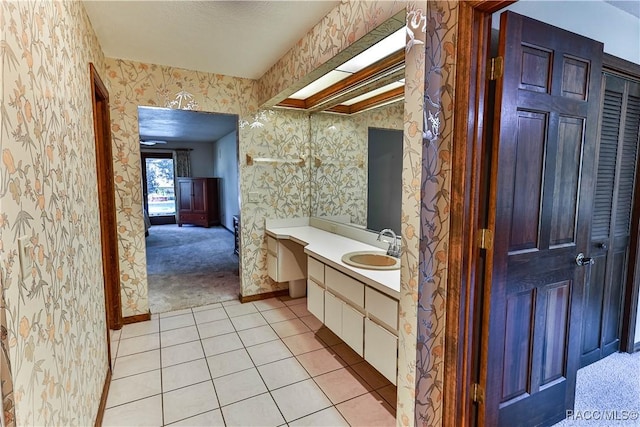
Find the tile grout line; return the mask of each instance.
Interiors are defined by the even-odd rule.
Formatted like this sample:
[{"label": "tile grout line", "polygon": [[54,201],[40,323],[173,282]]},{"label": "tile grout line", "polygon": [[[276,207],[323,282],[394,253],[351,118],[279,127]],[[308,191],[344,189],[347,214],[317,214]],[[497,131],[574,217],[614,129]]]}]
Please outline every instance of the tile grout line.
[{"label": "tile grout line", "polygon": [[[333,407],[340,415],[344,419],[346,423],[350,425],[350,424],[339,410],[337,407],[322,388],[311,374],[305,367],[297,358],[297,356],[294,356],[302,368],[306,371],[310,378],[316,386],[323,394],[330,403],[330,407]],[[338,368],[338,369],[326,372],[321,374],[317,376],[323,375],[326,373],[333,372],[337,370],[343,368]],[[308,416],[326,409],[328,408],[324,408],[311,414],[306,415],[304,416]],[[326,343],[321,337],[317,337],[321,342]],[[314,336],[317,336],[317,331],[312,331],[314,334]],[[336,352],[336,356],[340,358],[340,360],[343,360]],[[306,354],[305,352],[301,354]],[[295,419],[291,421],[296,421]],[[330,346],[327,348],[331,348]]]},{"label": "tile grout line", "polygon": [[[209,379],[213,387],[218,409],[219,409],[221,417],[225,426],[228,425],[227,424],[224,418],[224,415],[218,394],[211,371],[208,358],[202,341],[203,341],[202,337],[201,337],[199,328],[197,326],[197,322],[195,318],[195,313],[192,308],[192,312],[194,316],[194,322],[196,322],[196,329],[199,339],[203,353],[206,366],[207,366],[207,370],[209,374]],[[221,303],[223,310],[227,316],[228,320],[228,314],[224,308]],[[223,318],[219,320],[224,320]],[[233,323],[231,322],[231,323],[233,327]],[[209,412],[207,411],[202,413]]]},{"label": "tile grout line", "polygon": [[[283,421],[284,421],[284,425],[288,425],[288,422],[276,400],[270,390],[258,368],[258,367],[253,359],[246,346],[244,346],[244,341],[243,344],[244,348],[253,364],[255,369],[270,397],[281,416]],[[267,323],[271,330],[275,333],[271,325],[264,317],[259,310],[260,315]],[[280,339],[283,344],[290,351],[284,342]],[[282,358],[278,360],[283,360]],[[235,329],[235,324],[234,327]],[[277,337],[277,332],[276,335]]]},{"label": "tile grout line", "polygon": [[[124,402],[117,405],[110,406],[105,408],[105,410],[116,408],[128,404],[146,399],[157,396],[162,394],[162,390],[160,393],[153,394],[148,396],[145,396]],[[144,374],[155,371],[157,369],[153,369],[145,371],[113,379],[112,377],[111,383],[120,380],[134,376]],[[114,363],[117,363],[117,358],[127,357],[131,355],[126,355],[124,356],[116,356]],[[145,352],[133,353],[136,354],[140,354]],[[153,351],[156,349],[148,350],[149,351]],[[161,376],[161,371],[160,374]]]},{"label": "tile grout line", "polygon": [[[247,346],[245,346],[243,341],[241,340],[244,349],[248,355],[253,365],[253,368],[248,368],[249,369],[255,369],[262,382],[266,389],[266,393],[262,393],[230,404],[235,404],[248,399],[259,396],[263,394],[268,394],[281,416],[284,422],[284,425],[288,425],[288,422],[277,402],[268,387],[253,358],[249,352]],[[274,333],[275,332],[268,321],[264,317],[259,309],[252,304],[256,309],[260,316],[267,324]],[[280,338],[276,332],[276,335],[286,348],[286,345]],[[232,325],[237,334],[239,332],[234,325],[232,321]],[[262,366],[268,364],[267,362],[266,364],[260,365]],[[268,363],[274,363],[275,361]],[[255,345],[260,345],[259,343]],[[294,357],[296,355],[291,355]],[[282,358],[278,360],[283,360]]]},{"label": "tile grout line", "polygon": [[[322,411],[329,408],[334,408],[342,418],[347,424],[351,425],[349,422],[338,408],[337,405],[344,403],[362,396],[369,393],[373,393],[374,391],[373,387],[361,376],[356,372],[353,373],[363,380],[372,390],[357,396],[355,396],[342,402],[335,404],[330,399],[320,385],[316,380],[316,377],[340,370],[341,369],[345,369],[350,366],[342,357],[334,351],[339,359],[343,361],[347,365],[340,368],[331,370],[315,376],[315,377],[310,373],[298,359],[298,356],[316,351],[321,349],[313,350],[293,356],[300,365],[305,371],[309,377],[322,393],[327,399],[331,405],[325,408],[320,409],[316,411],[295,419],[296,420],[287,421],[287,423],[299,420]],[[324,348],[331,349],[331,346],[316,333],[319,331],[315,331],[310,328],[309,327],[310,331],[304,332],[300,334],[290,335],[293,336],[301,335],[305,333],[312,332],[314,336],[318,338],[321,342],[327,345],[327,347],[321,347]],[[308,380],[306,379],[288,385],[296,384]],[[296,319],[301,319],[301,317],[296,314]],[[277,389],[278,390],[288,386],[284,386]],[[308,328],[309,326],[301,320]]]},{"label": "tile grout line", "polygon": [[[167,393],[186,388],[195,385],[201,384],[211,380],[213,388],[215,394],[215,387],[212,380],[207,361],[206,360],[206,355],[204,358],[207,365],[207,369],[209,372],[209,380],[206,380],[187,385],[171,390],[167,391]],[[190,418],[201,415],[211,411],[205,411],[200,413],[191,415],[185,418],[180,419],[173,421],[170,425],[184,420]],[[192,326],[196,326],[196,332],[198,332],[195,317],[193,310],[191,312],[194,321],[194,325],[185,326],[181,328],[177,328],[173,330],[191,327]],[[200,358],[192,360],[183,362],[167,366],[168,367],[178,366],[182,364],[194,362],[194,361],[201,360]],[[162,400],[164,403],[164,387],[162,387]],[[193,341],[189,341],[183,344],[191,343],[197,341],[195,340]],[[163,412],[163,426],[165,426],[164,419],[164,409]],[[204,356],[204,348],[202,348],[203,354]],[[174,317],[175,316],[170,316],[167,318]],[[166,348],[176,346],[173,345]],[[217,393],[216,395],[216,401],[217,399]]]},{"label": "tile grout line", "polygon": [[161,415],[162,425],[165,426],[164,403],[164,395],[163,374],[162,351],[162,345],[161,318],[159,315],[158,320],[158,332],[159,354],[160,376],[160,387],[161,409]]},{"label": "tile grout line", "polygon": [[[309,378],[294,382],[272,390],[270,390],[260,372],[257,365],[253,361],[255,368],[262,380],[270,396],[271,397],[287,425],[291,422],[301,419],[324,410],[335,406],[331,400],[317,383],[314,378],[311,374],[298,359],[298,355],[309,353],[316,350],[313,350],[305,353],[301,353],[297,355],[293,353],[289,347],[280,336],[276,333],[279,339],[291,353],[293,358],[302,368],[307,374]],[[298,418],[291,420],[287,420],[279,406],[276,400],[273,396],[272,391],[279,390],[292,385],[301,383],[309,380],[310,378],[316,386],[325,397],[330,404],[330,406],[318,410],[310,413]],[[289,359],[287,358],[281,359],[261,365],[262,366],[267,365],[270,363],[275,363],[282,360]],[[317,337],[322,343],[327,344],[321,337]],[[267,321],[267,323],[273,331],[271,323]],[[293,313],[296,315],[295,319],[300,319],[297,314]],[[344,417],[337,408],[336,409],[344,419]],[[287,319],[284,321],[292,320],[294,319]],[[310,332],[314,332],[314,337],[316,334],[316,332],[312,331]],[[301,335],[301,334],[292,335],[292,336]],[[248,351],[245,345],[245,349],[248,353]],[[279,323],[278,321],[273,323]],[[249,355],[251,359],[251,355],[249,354]],[[285,305],[285,307],[289,307]],[[338,357],[340,356],[336,354]]]},{"label": "tile grout line", "polygon": [[[375,393],[377,395],[386,403],[391,407],[393,407],[377,391],[389,385],[385,385],[376,389],[373,385],[369,383],[366,379],[352,368],[353,374],[355,375],[371,388],[371,391],[346,399],[345,401],[334,404],[317,382],[316,377],[337,371],[337,370],[350,368],[352,365],[348,364],[334,349],[333,351],[337,357],[344,362],[346,366],[333,370],[325,372],[314,377],[306,369],[301,363],[301,365],[309,375],[310,377],[331,403],[331,406],[335,408],[343,419],[349,424],[344,415],[337,407],[338,405],[363,396],[367,394],[371,394]],[[315,336],[322,342],[327,345],[326,349],[332,349],[332,348],[327,341],[317,334],[318,331],[312,331]],[[338,345],[345,342],[341,340],[341,342],[334,345]],[[363,361],[358,363],[366,362],[363,358]],[[319,412],[322,410],[314,412],[315,413]],[[305,352],[300,354],[306,354]],[[297,361],[297,355],[295,356]]]},{"label": "tile grout line", "polygon": [[[289,305],[282,307],[271,307],[267,310],[261,310],[254,305],[255,312],[242,314],[234,317],[239,317],[259,313],[261,318],[267,323],[259,326],[269,326],[269,330],[275,334],[276,338],[254,344],[247,346],[240,336],[240,332],[249,330],[255,327],[238,330],[225,307],[222,303],[220,307],[212,307],[211,310],[222,308],[227,316],[223,319],[212,320],[208,322],[198,323],[195,317],[195,313],[191,307],[191,313],[194,323],[193,325],[187,325],[165,331],[161,331],[160,322],[158,318],[158,337],[160,346],[159,350],[160,354],[160,366],[161,394],[163,424],[164,426],[164,386],[162,383],[162,352],[163,348],[161,338],[161,333],[176,330],[188,328],[195,326],[198,339],[172,345],[167,347],[168,348],[183,344],[191,343],[199,340],[203,352],[209,375],[209,379],[175,389],[171,391],[206,382],[211,381],[215,392],[219,410],[224,422],[224,416],[222,413],[222,406],[215,390],[214,378],[211,373],[208,357],[213,357],[222,354],[229,353],[240,349],[231,350],[209,356],[207,357],[202,340],[228,335],[235,333],[238,337],[242,346],[241,348],[246,351],[253,366],[249,368],[217,377],[221,378],[251,369],[255,369],[267,391],[223,406],[225,407],[236,404],[268,393],[286,424],[312,415],[332,407],[336,409],[344,420],[344,415],[338,410],[337,405],[341,404],[368,394],[373,394],[386,404],[393,409],[392,405],[377,391],[389,386],[391,383],[375,388],[360,374],[351,368],[353,365],[366,362],[364,359],[353,364],[349,364],[332,348],[343,343],[343,341],[330,345],[328,341],[318,334],[318,330],[314,330],[306,323],[301,318],[309,316],[307,312],[303,317],[299,315],[291,309]],[[248,351],[249,348],[275,341],[281,341],[292,355],[266,363],[261,364],[260,367],[273,363],[292,358],[301,366],[307,374],[308,378],[298,381],[270,390],[265,381],[258,367]],[[273,392],[292,385],[306,381],[310,378],[313,382],[320,390],[326,398],[330,405],[326,407],[289,421],[286,420],[272,393]],[[353,374],[367,385],[372,390],[353,397],[335,405],[316,381],[316,377],[350,367]],[[345,365],[322,373],[314,377],[310,373],[298,359],[299,356],[322,349],[326,349],[334,353]],[[287,338],[309,333],[313,333],[314,337],[319,340],[323,347],[298,354],[294,354],[284,341]],[[230,322],[234,332],[229,332],[211,336],[203,339],[198,326],[222,320],[227,320]],[[310,330],[301,332],[296,330],[294,334],[282,337],[273,329],[273,324],[293,321],[298,320]],[[262,312],[280,309],[287,308],[296,315],[292,318],[270,322],[269,323]],[[137,352],[130,355],[120,356],[116,353],[115,364],[119,358],[143,353],[145,352]],[[119,345],[123,335],[119,333],[118,340],[117,352],[119,352]],[[205,411],[198,414],[193,414],[184,419],[186,419],[203,414],[210,411]],[[199,358],[192,361],[181,362],[169,366],[177,366],[181,364],[193,362]],[[151,370],[129,375],[122,378],[153,371]],[[153,395],[125,403],[129,403],[155,396],[157,395]],[[144,334],[136,337],[124,338],[127,339],[134,338],[151,334]],[[175,422],[182,421],[183,419],[174,421]],[[295,305],[302,305],[302,302]],[[176,316],[169,316],[168,318]]]}]

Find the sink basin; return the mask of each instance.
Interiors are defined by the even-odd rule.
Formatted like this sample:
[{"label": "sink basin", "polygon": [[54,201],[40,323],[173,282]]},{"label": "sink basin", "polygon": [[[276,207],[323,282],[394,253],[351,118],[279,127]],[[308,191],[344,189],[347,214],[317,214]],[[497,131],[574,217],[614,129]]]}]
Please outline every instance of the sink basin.
[{"label": "sink basin", "polygon": [[400,259],[387,255],[381,252],[363,251],[345,253],[342,257],[343,262],[349,265],[360,268],[376,270],[395,270],[400,268]]}]

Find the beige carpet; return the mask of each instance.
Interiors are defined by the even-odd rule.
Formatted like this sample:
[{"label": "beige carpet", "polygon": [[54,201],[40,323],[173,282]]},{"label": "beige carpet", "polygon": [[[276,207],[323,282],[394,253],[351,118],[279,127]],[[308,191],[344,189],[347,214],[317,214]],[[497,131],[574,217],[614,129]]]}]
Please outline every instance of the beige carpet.
[{"label": "beige carpet", "polygon": [[158,313],[205,305],[217,302],[237,299],[240,291],[238,268],[238,256],[233,253],[234,235],[223,227],[206,228],[193,226],[160,225],[150,227],[149,235],[146,239],[149,305],[151,313]]},{"label": "beige carpet", "polygon": [[577,374],[576,395],[574,415],[553,426],[556,427],[567,427],[598,426],[602,427],[619,426],[640,426],[640,352],[632,354],[624,353],[615,353],[601,360],[579,370]]}]

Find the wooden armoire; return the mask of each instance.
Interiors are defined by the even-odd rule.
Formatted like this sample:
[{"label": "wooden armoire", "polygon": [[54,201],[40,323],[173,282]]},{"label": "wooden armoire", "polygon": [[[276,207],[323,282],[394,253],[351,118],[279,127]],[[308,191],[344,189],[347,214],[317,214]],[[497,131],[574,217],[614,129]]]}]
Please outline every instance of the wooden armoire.
[{"label": "wooden armoire", "polygon": [[181,177],[177,179],[178,197],[178,224],[180,227],[184,224],[192,224],[207,227],[220,224],[219,193],[219,184],[220,178],[189,178]]}]

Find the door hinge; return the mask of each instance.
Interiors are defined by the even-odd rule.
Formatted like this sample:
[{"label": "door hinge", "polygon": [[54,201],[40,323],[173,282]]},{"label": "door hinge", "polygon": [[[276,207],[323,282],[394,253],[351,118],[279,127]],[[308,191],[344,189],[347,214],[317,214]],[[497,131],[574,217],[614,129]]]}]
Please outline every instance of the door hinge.
[{"label": "door hinge", "polygon": [[493,245],[493,234],[491,230],[489,229],[480,229],[478,235],[478,247],[482,249],[491,249]]},{"label": "door hinge", "polygon": [[472,401],[476,403],[483,403],[484,401],[484,391],[480,386],[479,384],[475,383],[472,384],[471,395]]},{"label": "door hinge", "polygon": [[487,76],[489,80],[493,81],[498,79],[498,78],[502,77],[504,68],[503,63],[503,57],[499,56],[491,59],[488,64]]}]

